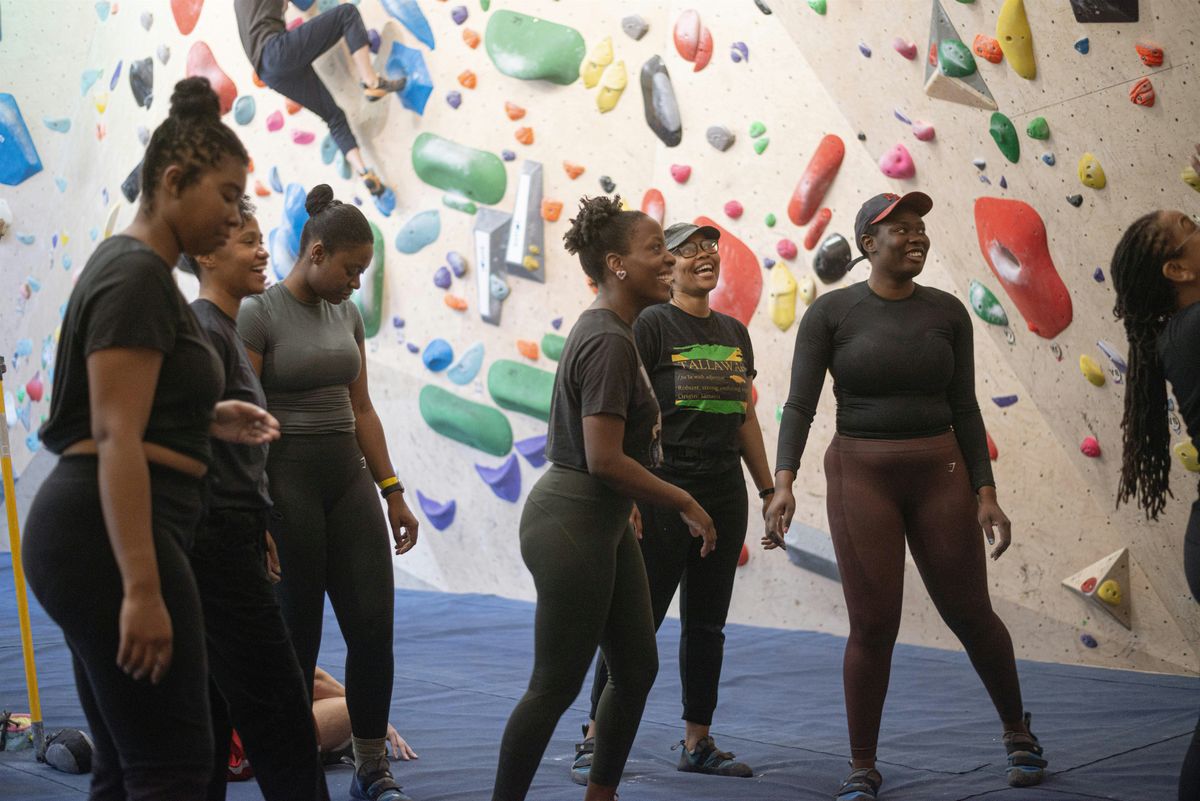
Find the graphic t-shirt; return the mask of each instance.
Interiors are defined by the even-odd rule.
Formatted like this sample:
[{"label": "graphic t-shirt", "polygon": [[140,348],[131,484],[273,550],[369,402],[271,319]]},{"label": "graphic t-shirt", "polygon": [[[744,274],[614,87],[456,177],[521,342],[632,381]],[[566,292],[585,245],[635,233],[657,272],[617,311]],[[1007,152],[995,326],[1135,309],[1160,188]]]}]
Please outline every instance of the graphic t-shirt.
[{"label": "graphic t-shirt", "polygon": [[647,368],[662,413],[664,468],[673,472],[710,473],[739,468],[740,452],[738,432],[744,422],[747,404],[751,402],[751,380],[755,374],[752,344],[746,327],[733,317],[714,311],[707,317],[696,317],[669,303],[644,309],[635,322],[634,332],[640,356]]}]

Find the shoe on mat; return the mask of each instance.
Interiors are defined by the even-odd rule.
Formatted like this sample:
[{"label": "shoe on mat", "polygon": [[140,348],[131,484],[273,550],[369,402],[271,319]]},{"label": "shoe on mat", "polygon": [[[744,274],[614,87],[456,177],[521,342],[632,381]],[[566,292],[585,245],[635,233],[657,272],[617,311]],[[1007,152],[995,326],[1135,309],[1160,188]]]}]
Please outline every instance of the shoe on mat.
[{"label": "shoe on mat", "polygon": [[749,765],[734,759],[735,754],[719,750],[711,736],[705,736],[699,740],[694,751],[689,751],[684,741],[680,741],[675,747],[682,750],[677,770],[684,772],[692,772],[723,776],[740,777],[753,777],[753,770]]},{"label": "shoe on mat", "polygon": [[369,168],[359,174],[365,186],[370,194],[375,197],[383,195],[387,188],[378,174],[373,170]]},{"label": "shoe on mat", "polygon": [[376,79],[374,86],[359,82],[366,98],[369,102],[375,102],[390,93],[403,91],[407,82],[406,76],[402,76],[397,79],[389,79],[379,74]]},{"label": "shoe on mat", "polygon": [[1029,734],[1005,732],[1003,739],[1007,753],[1006,779],[1009,785],[1015,787],[1024,787],[1037,785],[1043,780],[1048,761],[1043,755],[1043,750],[1037,738],[1029,729],[1032,714],[1025,712],[1024,723]]},{"label": "shoe on mat", "polygon": [[356,772],[351,781],[350,792],[350,797],[364,801],[414,801],[401,788],[395,781],[385,760],[377,769],[369,770],[365,766]]},{"label": "shoe on mat", "polygon": [[858,768],[853,770],[844,781],[834,797],[834,801],[876,801],[883,780],[880,773],[875,768]]},{"label": "shoe on mat", "polygon": [[587,737],[588,726],[584,724],[581,729],[585,739],[575,745],[575,757],[570,772],[572,780],[577,784],[587,786],[594,753],[594,737]]}]

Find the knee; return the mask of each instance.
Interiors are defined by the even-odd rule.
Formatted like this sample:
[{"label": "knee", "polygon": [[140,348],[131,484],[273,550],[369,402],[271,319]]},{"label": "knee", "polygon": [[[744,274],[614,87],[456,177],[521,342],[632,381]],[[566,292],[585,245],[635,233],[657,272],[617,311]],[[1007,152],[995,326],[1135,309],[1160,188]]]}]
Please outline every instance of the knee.
[{"label": "knee", "polygon": [[965,645],[986,639],[995,638],[997,626],[1006,632],[1002,623],[989,606],[985,608],[949,610],[943,614],[943,620],[959,640]]},{"label": "knee", "polygon": [[362,23],[361,13],[355,4],[351,3],[343,3],[338,5],[332,9],[323,13],[333,13],[339,21],[345,24]]},{"label": "knee", "polygon": [[656,679],[659,667],[656,653],[653,659],[642,660],[637,664],[630,665],[613,681],[615,689],[622,694],[637,698],[645,698],[649,693]]},{"label": "knee", "polygon": [[866,649],[874,651],[890,651],[894,645],[899,630],[900,620],[898,616],[884,615],[861,615],[852,616],[848,641],[859,649]]}]

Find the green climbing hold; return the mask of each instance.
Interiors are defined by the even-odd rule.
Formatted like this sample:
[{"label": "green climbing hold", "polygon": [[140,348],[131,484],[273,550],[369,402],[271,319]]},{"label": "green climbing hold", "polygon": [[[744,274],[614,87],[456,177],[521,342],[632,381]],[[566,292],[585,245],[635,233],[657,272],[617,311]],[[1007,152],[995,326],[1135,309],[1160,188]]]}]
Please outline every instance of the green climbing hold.
[{"label": "green climbing hold", "polygon": [[827,10],[827,4],[826,0],[808,0],[808,4],[812,10],[821,15],[825,15]]},{"label": "green climbing hold", "polygon": [[448,193],[443,196],[443,204],[448,207],[472,215],[476,214],[478,210],[477,205],[468,199],[453,193]]},{"label": "green climbing hold", "polygon": [[769,137],[763,136],[756,140],[753,145],[756,154],[760,155],[764,152],[768,145],[770,140]]},{"label": "green climbing hold", "polygon": [[494,408],[465,399],[440,387],[426,384],[419,393],[419,410],[422,417],[433,430],[444,436],[498,457],[508,454],[512,447],[513,437],[511,426],[504,414]]},{"label": "green climbing hold", "polygon": [[977,69],[975,59],[967,45],[958,39],[944,39],[938,46],[938,63],[940,71],[948,77],[960,78],[974,74]]},{"label": "green climbing hold", "polygon": [[496,360],[489,369],[487,380],[489,393],[496,404],[503,408],[524,413],[548,423],[555,373],[510,360]]},{"label": "green climbing hold", "polygon": [[364,334],[366,338],[371,338],[378,334],[381,326],[383,307],[383,295],[385,283],[385,260],[386,249],[383,233],[375,223],[368,221],[373,235],[373,259],[362,275],[360,287],[354,294],[353,298],[360,311],[364,325]]},{"label": "green climbing hold", "polygon": [[749,135],[752,137],[758,137],[763,135],[766,131],[766,126],[760,121],[755,121],[751,123],[749,130]]},{"label": "green climbing hold", "polygon": [[412,150],[412,163],[415,171],[421,180],[433,186],[465,197],[482,204],[495,204],[503,198],[506,190],[507,174],[501,159],[494,154],[462,145],[431,133],[422,133],[415,139]]},{"label": "green climbing hold", "polygon": [[543,336],[540,345],[542,353],[548,358],[554,361],[559,360],[566,341],[564,337],[560,335],[552,333],[548,333]]},{"label": "green climbing hold", "polygon": [[507,76],[527,80],[544,80],[567,86],[579,79],[580,66],[586,54],[585,42],[581,34],[573,28],[514,11],[499,10],[490,17],[485,33],[485,44],[488,55],[501,73]]},{"label": "green climbing hold", "polygon": [[772,213],[768,213],[765,218],[764,221],[767,227],[774,227],[777,221],[776,216]]},{"label": "green climbing hold", "polygon": [[480,4],[481,8],[484,12],[488,11],[490,7],[490,0],[480,0]]},{"label": "green climbing hold", "polygon": [[991,115],[990,124],[990,134],[1005,157],[1011,162],[1017,163],[1020,153],[1020,145],[1016,130],[1011,120],[1002,113],[997,111]]},{"label": "green climbing hold", "polygon": [[1028,136],[1034,139],[1041,140],[1045,140],[1049,138],[1050,132],[1048,123],[1044,117],[1039,116],[1030,121],[1026,131]]},{"label": "green climbing hold", "polygon": [[972,308],[979,318],[990,324],[1005,327],[1009,326],[1009,320],[1005,311],[996,297],[989,289],[978,281],[972,280],[969,287],[968,299]]}]

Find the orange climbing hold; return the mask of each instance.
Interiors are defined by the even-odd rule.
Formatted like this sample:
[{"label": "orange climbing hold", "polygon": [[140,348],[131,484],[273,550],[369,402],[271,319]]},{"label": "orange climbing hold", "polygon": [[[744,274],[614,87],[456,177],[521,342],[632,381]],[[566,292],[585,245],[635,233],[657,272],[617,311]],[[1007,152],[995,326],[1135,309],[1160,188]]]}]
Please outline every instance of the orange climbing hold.
[{"label": "orange climbing hold", "polygon": [[534,133],[532,128],[528,127],[519,127],[515,133],[515,137],[517,141],[525,145],[531,145],[534,140]]},{"label": "orange climbing hold", "polygon": [[171,0],[171,10],[180,33],[187,37],[194,29],[203,6],[204,0]]},{"label": "orange climbing hold", "polygon": [[647,190],[643,198],[641,206],[641,211],[657,221],[661,226],[665,219],[665,199],[660,191],[654,188]]},{"label": "orange climbing hold", "polygon": [[474,89],[477,85],[477,78],[474,72],[470,70],[466,70],[459,74],[457,81],[465,88]]},{"label": "orange climbing hold", "polygon": [[[207,44],[198,40],[192,46],[188,54],[186,69],[186,77],[200,76],[207,78],[212,88],[220,99],[220,115],[229,112],[237,95],[236,86],[226,73],[219,67],[211,50]],[[200,3],[196,3],[198,15]]]},{"label": "orange climbing hold", "polygon": [[252,81],[255,86],[259,88],[265,88],[266,85],[257,74],[257,72],[252,71]]},{"label": "orange climbing hold", "polygon": [[96,130],[97,141],[103,140],[107,133],[106,125],[102,122],[99,123],[97,123]]},{"label": "orange climbing hold", "polygon": [[1129,95],[1131,101],[1135,104],[1147,107],[1151,107],[1155,104],[1156,93],[1148,77],[1143,77],[1136,82],[1130,90]]},{"label": "orange climbing hold", "polygon": [[974,40],[972,50],[978,56],[994,64],[1000,63],[1003,58],[1003,52],[997,39],[981,34],[977,34]]},{"label": "orange climbing hold", "polygon": [[563,207],[563,202],[554,200],[543,199],[541,206],[541,215],[543,219],[549,222],[554,222],[558,220],[561,214]]},{"label": "orange climbing hold", "polygon": [[464,28],[462,32],[462,37],[467,46],[473,49],[477,48],[481,41],[480,36],[477,32],[469,28]]},{"label": "orange climbing hold", "polygon": [[293,115],[299,112],[303,107],[301,104],[289,99],[285,103],[286,114]]},{"label": "orange climbing hold", "polygon": [[531,360],[536,361],[539,357],[539,347],[537,342],[530,340],[523,340],[517,340],[517,348],[521,355]]},{"label": "orange climbing hold", "polygon": [[255,183],[254,190],[257,197],[265,197],[270,196],[271,190],[260,181],[256,181]]},{"label": "orange climbing hold", "polygon": [[565,171],[572,180],[576,179],[585,172],[585,167],[568,161],[563,161],[563,167]]},{"label": "orange climbing hold", "polygon": [[505,110],[506,114],[510,120],[515,121],[523,118],[526,114],[526,109],[506,100],[505,105]]},{"label": "orange climbing hold", "polygon": [[443,297],[446,306],[457,311],[465,311],[468,307],[467,301],[461,297],[447,292]]},{"label": "orange climbing hold", "polygon": [[1143,63],[1147,66],[1154,67],[1161,66],[1164,61],[1164,53],[1162,47],[1152,41],[1140,40],[1135,43],[1135,49]]}]

